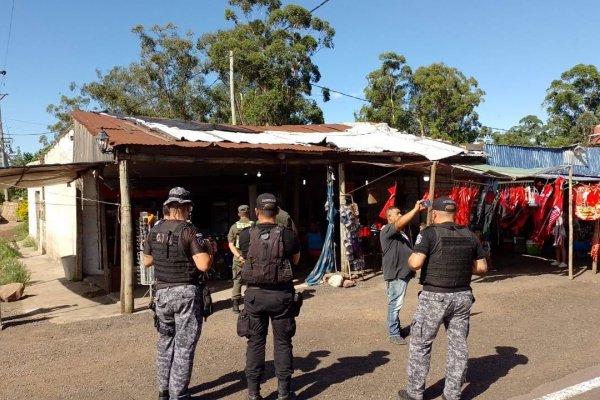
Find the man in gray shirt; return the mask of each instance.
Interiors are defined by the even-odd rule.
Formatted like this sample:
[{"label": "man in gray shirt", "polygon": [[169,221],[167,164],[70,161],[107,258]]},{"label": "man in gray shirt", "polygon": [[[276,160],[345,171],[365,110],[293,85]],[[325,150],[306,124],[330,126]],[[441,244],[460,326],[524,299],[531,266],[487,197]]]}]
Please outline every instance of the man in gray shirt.
[{"label": "man in gray shirt", "polygon": [[381,229],[380,236],[382,251],[382,264],[383,274],[386,285],[388,300],[388,332],[390,343],[403,345],[407,343],[401,335],[400,314],[409,280],[413,277],[414,273],[409,268],[407,261],[412,252],[412,245],[408,237],[403,230],[424,207],[419,200],[411,211],[402,215],[398,207],[391,207],[386,210],[387,224]]}]

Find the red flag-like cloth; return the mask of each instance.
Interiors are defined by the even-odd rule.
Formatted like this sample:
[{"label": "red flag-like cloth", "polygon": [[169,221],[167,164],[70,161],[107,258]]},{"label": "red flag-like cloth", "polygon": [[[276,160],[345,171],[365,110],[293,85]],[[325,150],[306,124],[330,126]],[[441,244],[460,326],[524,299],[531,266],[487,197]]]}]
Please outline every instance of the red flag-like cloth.
[{"label": "red flag-like cloth", "polygon": [[393,186],[387,189],[390,194],[389,198],[382,209],[379,215],[379,217],[385,220],[387,217],[386,212],[388,208],[393,206],[395,205],[395,201],[397,184],[396,182]]}]

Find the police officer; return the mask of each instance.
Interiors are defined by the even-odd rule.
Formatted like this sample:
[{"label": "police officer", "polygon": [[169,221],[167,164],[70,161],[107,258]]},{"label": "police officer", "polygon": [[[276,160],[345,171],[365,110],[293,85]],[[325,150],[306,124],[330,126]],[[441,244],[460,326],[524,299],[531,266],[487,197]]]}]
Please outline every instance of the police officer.
[{"label": "police officer", "polygon": [[459,400],[461,396],[461,387],[465,379],[468,357],[467,339],[471,307],[474,300],[470,285],[472,274],[484,274],[487,270],[484,252],[479,241],[471,231],[454,223],[456,203],[446,196],[435,199],[432,206],[432,225],[422,230],[417,238],[411,255],[408,261],[410,268],[415,271],[421,269],[420,283],[424,286],[419,296],[417,307],[411,327],[411,338],[409,350],[407,389],[399,392],[400,400],[422,400],[427,375],[429,370],[432,344],[442,323],[446,326],[448,341],[448,352],[445,384],[443,395],[444,400]]},{"label": "police officer", "polygon": [[249,218],[249,205],[240,205],[238,208],[238,212],[239,220],[231,226],[228,235],[228,242],[229,248],[233,255],[232,272],[233,285],[232,292],[232,310],[235,314],[240,312],[239,308],[241,296],[241,289],[242,285],[241,276],[241,270],[245,260],[241,252],[239,242],[239,235],[241,231],[252,226],[253,222]]},{"label": "police officer", "polygon": [[196,227],[188,222],[193,206],[190,192],[179,186],[170,190],[168,199],[163,203],[169,210],[169,218],[154,226],[150,231],[144,247],[144,266],[153,266],[156,282],[155,311],[159,321],[159,338],[157,346],[157,378],[159,390],[159,400],[191,399],[188,389],[192,370],[195,348],[201,332],[202,322],[202,291],[198,284],[199,271],[207,271],[213,262],[210,246],[203,238]]},{"label": "police officer", "polygon": [[246,261],[242,270],[242,278],[248,286],[244,296],[244,308],[238,319],[238,335],[247,337],[246,367],[245,371],[248,385],[248,400],[261,400],[260,385],[265,370],[265,347],[269,321],[271,321],[273,333],[275,373],[278,379],[278,400],[287,400],[295,397],[290,388],[293,369],[292,338],[295,334],[296,328],[295,317],[300,311],[294,300],[295,296],[293,282],[292,266],[297,265],[300,257],[300,245],[297,235],[290,229],[275,222],[278,209],[276,197],[269,193],[262,193],[256,200],[257,225],[240,233],[240,247]]}]

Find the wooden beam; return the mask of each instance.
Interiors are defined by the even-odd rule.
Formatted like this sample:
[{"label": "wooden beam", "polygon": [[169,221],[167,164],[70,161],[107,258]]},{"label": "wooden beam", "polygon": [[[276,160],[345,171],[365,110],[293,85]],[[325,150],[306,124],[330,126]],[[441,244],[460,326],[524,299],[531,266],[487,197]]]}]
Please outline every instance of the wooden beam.
[{"label": "wooden beam", "polygon": [[121,283],[121,313],[132,313],[134,308],[134,303],[133,280],[134,275],[133,264],[133,230],[131,211],[131,207],[129,187],[128,160],[119,160],[120,197],[121,201],[120,210],[121,244],[121,272],[122,276]]},{"label": "wooden beam", "polygon": [[[436,171],[437,167],[438,161],[433,161],[433,162],[431,166],[430,176],[429,189],[429,199],[432,205],[434,200],[435,192]],[[430,206],[427,213],[427,225],[430,225],[432,220],[432,207]]]},{"label": "wooden beam", "polygon": [[568,262],[569,276],[568,274],[570,280],[574,279],[573,266],[573,235],[574,231],[573,226],[573,207],[572,198],[573,190],[572,192],[573,165],[569,166],[568,191],[568,203],[569,211],[568,209],[569,223],[569,232],[568,255]]},{"label": "wooden beam", "polygon": [[[339,228],[340,242],[340,258],[341,272],[344,273],[349,274],[350,270],[344,244],[346,236],[346,229],[340,218]],[[339,198],[339,205],[340,214],[341,216],[342,207],[346,204],[345,189],[345,165],[339,162],[338,167]]]}]

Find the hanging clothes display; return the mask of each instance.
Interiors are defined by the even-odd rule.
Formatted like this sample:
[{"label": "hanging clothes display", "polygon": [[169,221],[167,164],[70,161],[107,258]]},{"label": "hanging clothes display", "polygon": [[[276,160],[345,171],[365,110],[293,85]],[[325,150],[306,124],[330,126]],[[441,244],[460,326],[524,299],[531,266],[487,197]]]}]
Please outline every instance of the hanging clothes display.
[{"label": "hanging clothes display", "polygon": [[384,205],[379,215],[379,217],[385,220],[387,219],[387,217],[386,213],[388,208],[394,206],[395,204],[397,186],[397,182],[393,184],[395,185],[387,189],[390,194],[389,198]]},{"label": "hanging clothes display", "polygon": [[593,185],[586,185],[578,186],[573,189],[573,199],[575,206],[575,213],[578,218],[585,221],[594,221],[600,219],[600,185],[597,184]]},{"label": "hanging clothes display", "polygon": [[346,227],[345,231],[346,235],[342,243],[349,265],[349,272],[358,271],[363,272],[365,267],[365,263],[360,241],[360,224],[357,204],[351,203],[351,204],[342,206],[340,213],[340,222]]},{"label": "hanging clothes display", "polygon": [[325,273],[336,271],[335,264],[334,237],[335,216],[336,212],[333,200],[333,186],[334,178],[333,167],[328,166],[327,175],[327,199],[325,205],[325,210],[327,217],[328,224],[324,242],[323,249],[317,262],[314,268],[306,278],[306,282],[309,286],[316,285],[320,283]]}]

